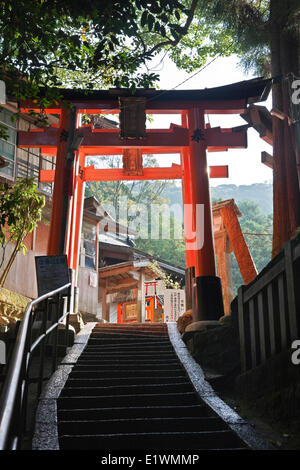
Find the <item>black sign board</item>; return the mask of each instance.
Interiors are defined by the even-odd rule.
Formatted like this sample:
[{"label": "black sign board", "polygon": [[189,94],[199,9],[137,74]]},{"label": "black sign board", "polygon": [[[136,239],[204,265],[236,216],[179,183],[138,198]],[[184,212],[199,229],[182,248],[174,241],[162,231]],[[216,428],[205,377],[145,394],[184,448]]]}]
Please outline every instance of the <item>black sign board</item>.
[{"label": "black sign board", "polygon": [[70,282],[69,273],[68,263],[66,255],[61,255],[57,256],[35,256],[36,271],[38,290],[38,296],[41,296],[45,294],[61,287],[69,283]]}]

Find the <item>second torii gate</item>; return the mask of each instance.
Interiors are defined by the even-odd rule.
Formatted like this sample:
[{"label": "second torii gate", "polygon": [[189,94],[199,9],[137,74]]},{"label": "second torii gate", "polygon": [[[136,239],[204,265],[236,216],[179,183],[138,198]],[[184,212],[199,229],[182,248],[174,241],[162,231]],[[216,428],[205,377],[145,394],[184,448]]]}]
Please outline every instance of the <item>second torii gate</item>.
[{"label": "second torii gate", "polygon": [[[211,209],[209,189],[209,177],[228,177],[227,166],[214,166],[207,170],[206,151],[222,151],[232,148],[247,148],[246,126],[230,129],[212,128],[205,124],[205,114],[242,114],[248,104],[265,99],[269,90],[270,81],[256,79],[213,89],[173,91],[137,90],[134,95],[128,90],[117,89],[106,91],[83,92],[70,90],[61,90],[62,101],[43,111],[60,116],[59,124],[27,132],[19,132],[17,144],[21,147],[38,147],[45,154],[56,156],[56,170],[41,170],[41,182],[54,182],[53,201],[48,255],[63,253],[68,255],[69,267],[77,272],[79,255],[84,188],[85,181],[178,179],[182,180],[187,277],[192,281],[186,292],[192,292],[194,320],[215,320],[224,314],[220,279],[216,275],[215,255],[213,241]],[[120,129],[95,129],[90,125],[80,126],[80,117],[83,113],[92,114],[120,114]],[[142,154],[168,154],[180,153],[182,164],[170,167],[142,168]],[[123,169],[97,169],[85,166],[86,156],[99,155],[123,155]],[[145,129],[146,114],[181,114],[181,125],[171,125],[170,129]],[[21,112],[40,111],[33,102],[25,102],[21,104]],[[202,224],[199,228],[199,213]]]}]

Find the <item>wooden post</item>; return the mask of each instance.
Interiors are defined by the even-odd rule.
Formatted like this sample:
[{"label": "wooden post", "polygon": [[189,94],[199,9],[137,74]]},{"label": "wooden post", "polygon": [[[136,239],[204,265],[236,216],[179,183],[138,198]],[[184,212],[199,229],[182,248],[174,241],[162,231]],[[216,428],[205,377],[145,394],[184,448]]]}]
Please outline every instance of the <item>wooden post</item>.
[{"label": "wooden post", "polygon": [[[183,169],[182,186],[182,196],[183,208],[184,224],[185,242],[186,248],[185,252],[186,256],[186,268],[190,268],[195,266],[195,262],[194,251],[189,249],[186,234],[192,233],[193,222],[192,217],[189,217],[190,214],[189,207],[192,203],[192,191],[190,177],[191,170],[190,165],[189,150],[186,148],[181,151],[181,164]],[[187,111],[182,112],[182,127],[187,128]]]},{"label": "wooden post", "polygon": [[102,293],[102,319],[109,321],[109,313],[107,316],[107,291],[106,284],[103,288]]},{"label": "wooden post", "polygon": [[79,152],[77,166],[76,164],[75,189],[73,198],[72,211],[72,228],[70,236],[72,241],[69,246],[69,253],[68,251],[69,261],[73,269],[75,270],[75,282],[77,285],[78,272],[78,268],[80,248],[81,232],[83,211],[85,182],[83,180],[82,171],[84,166],[85,160],[85,155],[81,152]]},{"label": "wooden post", "polygon": [[145,279],[145,275],[143,271],[140,272],[141,282],[141,323],[145,323],[145,285],[144,283]]},{"label": "wooden post", "polygon": [[189,245],[188,234],[192,234],[193,230],[193,219],[191,210],[192,202],[192,194],[190,178],[190,162],[188,149],[184,149],[181,153],[181,163],[183,168],[182,189],[183,211],[184,223],[185,245],[186,264],[185,287],[186,307],[186,311],[192,309],[192,287],[195,275],[195,254],[194,250],[189,249]]},{"label": "wooden post", "polygon": [[296,292],[294,276],[293,254],[292,247],[292,242],[290,241],[285,244],[284,249],[285,268],[286,276],[287,291],[288,311],[289,320],[290,340],[292,341],[298,338],[297,310],[296,299],[295,292]]},{"label": "wooden post", "polygon": [[145,321],[145,308],[144,295],[145,291],[144,286],[144,274],[141,270],[139,273],[139,277],[137,293],[137,311],[138,321],[142,323],[146,322]]},{"label": "wooden post", "polygon": [[238,290],[238,319],[239,333],[240,349],[241,371],[242,373],[246,371],[247,367],[246,342],[245,319],[244,317],[245,313],[244,306],[244,287],[246,286],[241,286]]},{"label": "wooden post", "polygon": [[191,172],[190,167],[190,161],[189,156],[188,149],[184,149],[181,153],[181,161],[184,173],[183,172],[182,185],[182,191],[183,211],[184,223],[185,243],[186,251],[185,249],[186,261],[186,268],[190,268],[195,266],[195,260],[194,251],[189,248],[189,242],[186,235],[193,233],[193,220],[191,212],[192,198],[191,182],[189,177]]},{"label": "wooden post", "polygon": [[59,252],[60,235],[61,231],[62,207],[62,200],[64,193],[65,170],[66,166],[66,160],[68,148],[68,144],[67,137],[70,125],[70,109],[62,108],[60,126],[58,134],[56,165],[54,184],[52,208],[48,248],[48,255],[57,255]]},{"label": "wooden post", "polygon": [[220,209],[220,213],[227,231],[230,242],[232,247],[239,266],[240,271],[244,281],[246,285],[253,280],[257,275],[257,271],[245,240],[237,217],[234,210],[233,206],[227,206]]}]

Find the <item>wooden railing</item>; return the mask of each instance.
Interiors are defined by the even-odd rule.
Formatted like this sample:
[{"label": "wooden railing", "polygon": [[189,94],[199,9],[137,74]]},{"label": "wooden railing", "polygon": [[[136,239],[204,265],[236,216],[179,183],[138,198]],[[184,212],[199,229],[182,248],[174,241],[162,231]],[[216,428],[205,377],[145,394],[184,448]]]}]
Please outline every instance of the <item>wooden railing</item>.
[{"label": "wooden railing", "polygon": [[290,348],[293,340],[300,339],[300,262],[300,236],[285,244],[283,251],[264,269],[256,279],[246,286],[240,287],[238,291],[238,317],[240,344],[241,366],[241,372],[254,368],[263,363],[270,357],[282,351]]}]

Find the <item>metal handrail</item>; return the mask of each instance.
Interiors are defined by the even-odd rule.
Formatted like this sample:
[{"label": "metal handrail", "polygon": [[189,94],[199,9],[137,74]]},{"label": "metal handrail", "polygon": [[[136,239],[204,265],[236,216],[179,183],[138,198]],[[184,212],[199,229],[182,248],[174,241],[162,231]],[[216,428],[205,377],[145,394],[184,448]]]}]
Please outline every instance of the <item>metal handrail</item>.
[{"label": "metal handrail", "polygon": [[[0,405],[0,450],[15,449],[19,447],[20,439],[26,430],[27,398],[28,385],[30,380],[28,374],[32,355],[38,345],[41,344],[40,359],[40,373],[38,379],[38,396],[42,388],[45,350],[45,341],[51,333],[56,335],[54,338],[52,374],[57,366],[57,338],[58,326],[66,318],[66,347],[68,335],[70,310],[73,285],[71,282],[63,286],[39,297],[28,303],[22,320],[19,329],[1,394]],[[47,301],[46,307],[46,311],[43,312],[41,329],[43,330],[37,339],[32,343],[31,342],[33,319],[33,307],[44,301]],[[57,306],[56,311],[55,320],[51,326],[47,329],[47,320],[49,309],[50,301]],[[68,289],[68,301],[67,312],[63,312],[61,316],[59,311],[62,306],[62,294]],[[57,296],[57,301],[54,301],[55,296]]]}]

